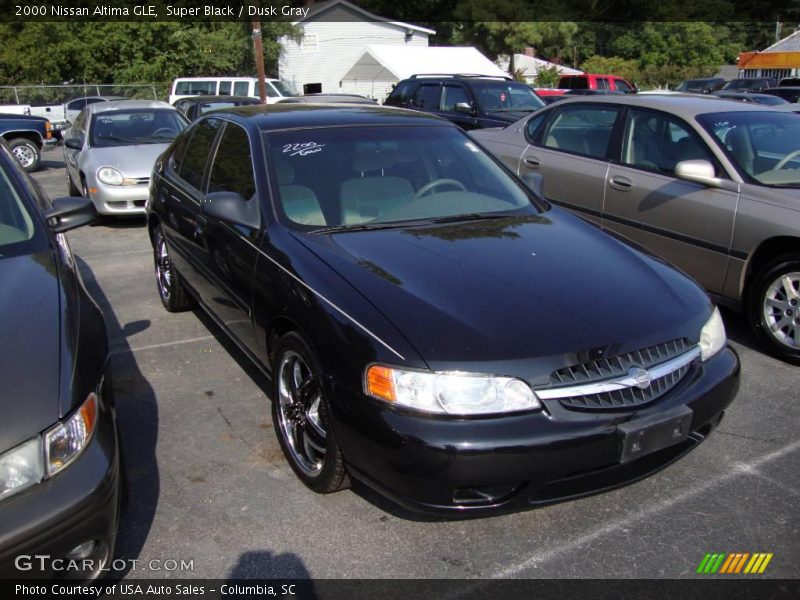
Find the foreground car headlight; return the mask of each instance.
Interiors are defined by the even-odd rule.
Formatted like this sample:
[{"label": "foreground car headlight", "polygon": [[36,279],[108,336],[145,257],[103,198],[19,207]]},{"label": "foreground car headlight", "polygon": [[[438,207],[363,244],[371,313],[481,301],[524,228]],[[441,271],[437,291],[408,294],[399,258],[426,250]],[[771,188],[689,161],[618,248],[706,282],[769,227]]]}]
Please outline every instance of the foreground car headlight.
[{"label": "foreground car headlight", "polygon": [[16,493],[40,481],[44,475],[40,438],[38,436],[0,455],[0,500]]},{"label": "foreground car headlight", "polygon": [[701,331],[699,344],[701,352],[701,357],[702,361],[706,361],[720,351],[725,346],[727,339],[724,325],[719,310],[715,307],[711,316],[704,326]]},{"label": "foreground car headlight", "polygon": [[462,415],[488,414],[541,409],[541,403],[529,386],[521,380],[508,377],[497,377],[464,373],[436,373],[400,370],[380,365],[372,365],[367,370],[365,381],[366,394],[393,404],[428,412]]},{"label": "foreground car headlight", "polygon": [[98,406],[96,393],[91,393],[80,407],[68,418],[47,431],[44,435],[44,439],[46,471],[48,477],[56,474],[76,459],[89,443],[96,426]]},{"label": "foreground car headlight", "polygon": [[97,172],[97,179],[103,183],[110,185],[123,185],[124,178],[121,172],[115,168],[105,166],[107,167],[101,167]]}]

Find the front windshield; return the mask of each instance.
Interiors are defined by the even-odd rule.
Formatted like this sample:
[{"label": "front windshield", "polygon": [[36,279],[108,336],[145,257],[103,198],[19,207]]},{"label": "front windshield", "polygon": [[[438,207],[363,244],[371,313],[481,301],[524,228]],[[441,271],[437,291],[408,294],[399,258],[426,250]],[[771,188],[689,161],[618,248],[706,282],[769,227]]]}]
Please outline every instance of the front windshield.
[{"label": "front windshield", "polygon": [[287,97],[294,97],[299,96],[298,92],[289,84],[287,82],[279,80],[271,81],[271,83],[278,91],[282,96]]},{"label": "front windshield", "polygon": [[520,83],[505,81],[476,81],[471,85],[479,106],[485,111],[490,112],[515,111],[532,111],[544,106],[544,102],[534,93],[530,87]]},{"label": "front windshield", "polygon": [[95,147],[106,147],[161,143],[169,143],[187,126],[187,122],[176,110],[168,109],[135,109],[104,112],[94,115],[92,119],[90,146]]},{"label": "front windshield", "polygon": [[784,99],[776,96],[768,95],[763,95],[754,98],[754,103],[772,106],[782,105],[788,102]]},{"label": "front windshield", "polygon": [[698,120],[714,137],[721,147],[747,178],[764,185],[787,187],[800,187],[800,121],[795,114],[774,111],[761,111],[757,112],[739,112],[715,113],[697,116]]},{"label": "front windshield", "polygon": [[268,168],[279,207],[291,223],[308,229],[397,227],[422,221],[492,218],[498,216],[537,213],[526,192],[460,130],[448,127],[392,126],[350,127],[265,132],[269,158]]},{"label": "front windshield", "polygon": [[724,87],[724,89],[734,90],[735,89],[750,89],[753,85],[754,82],[751,80],[732,80],[727,83]]}]

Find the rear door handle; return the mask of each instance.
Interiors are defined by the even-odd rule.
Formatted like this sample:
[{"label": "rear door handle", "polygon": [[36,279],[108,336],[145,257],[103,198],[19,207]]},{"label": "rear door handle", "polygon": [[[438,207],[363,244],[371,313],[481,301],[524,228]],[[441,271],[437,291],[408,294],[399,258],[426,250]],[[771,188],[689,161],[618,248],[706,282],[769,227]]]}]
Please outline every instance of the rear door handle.
[{"label": "rear door handle", "polygon": [[619,190],[624,191],[630,190],[633,186],[633,181],[627,177],[621,176],[614,176],[609,179],[609,185],[614,188]]},{"label": "rear door handle", "polygon": [[524,165],[528,168],[538,168],[540,165],[540,159],[536,157],[532,156],[526,156],[523,160]]}]

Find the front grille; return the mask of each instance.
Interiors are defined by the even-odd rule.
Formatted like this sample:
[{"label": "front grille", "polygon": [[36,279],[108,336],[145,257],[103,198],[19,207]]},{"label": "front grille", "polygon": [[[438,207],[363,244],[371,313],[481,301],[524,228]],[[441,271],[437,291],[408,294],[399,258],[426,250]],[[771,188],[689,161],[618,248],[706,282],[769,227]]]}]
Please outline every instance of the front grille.
[{"label": "front grille", "polygon": [[[550,377],[550,388],[536,391],[543,399],[557,399],[565,408],[590,411],[626,409],[643,405],[655,400],[674,388],[687,373],[699,354],[697,346],[684,338],[635,351],[563,368],[553,372]],[[637,368],[653,372],[654,376],[646,387],[641,388],[630,381],[631,371]],[[596,386],[603,388],[596,392],[591,389]]]}]

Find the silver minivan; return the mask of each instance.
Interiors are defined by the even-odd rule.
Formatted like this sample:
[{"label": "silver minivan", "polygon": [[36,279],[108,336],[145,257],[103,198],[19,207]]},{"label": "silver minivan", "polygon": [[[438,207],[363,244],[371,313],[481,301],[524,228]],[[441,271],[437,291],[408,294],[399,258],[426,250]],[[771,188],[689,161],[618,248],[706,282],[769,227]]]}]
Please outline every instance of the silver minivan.
[{"label": "silver minivan", "polygon": [[[699,281],[718,301],[744,311],[758,340],[774,354],[800,365],[800,119],[796,114],[721,99],[677,94],[576,99],[563,101],[536,112],[506,128],[470,132],[473,137],[519,175],[534,182],[548,201],[564,206],[609,231],[619,234],[674,264]],[[602,291],[584,290],[588,297]]]}]

